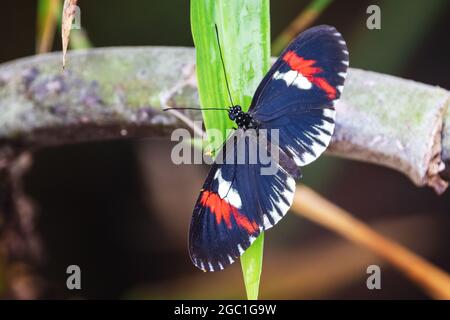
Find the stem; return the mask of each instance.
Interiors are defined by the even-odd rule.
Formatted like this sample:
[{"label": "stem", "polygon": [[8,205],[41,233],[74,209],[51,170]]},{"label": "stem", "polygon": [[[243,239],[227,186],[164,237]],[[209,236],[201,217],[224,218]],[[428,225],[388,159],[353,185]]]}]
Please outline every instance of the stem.
[{"label": "stem", "polygon": [[312,0],[305,10],[303,10],[275,40],[272,46],[272,53],[277,56],[289,43],[294,37],[313,23],[327,7],[331,4],[332,0]]},{"label": "stem", "polygon": [[349,213],[330,202],[306,186],[298,186],[297,187],[292,210],[297,214],[302,216],[339,234],[345,238],[362,246],[374,252],[394,265],[413,281],[424,289],[433,297],[437,299],[450,299],[450,277],[447,273],[433,265],[421,257],[399,244],[387,238],[373,230],[366,224],[358,220]]}]

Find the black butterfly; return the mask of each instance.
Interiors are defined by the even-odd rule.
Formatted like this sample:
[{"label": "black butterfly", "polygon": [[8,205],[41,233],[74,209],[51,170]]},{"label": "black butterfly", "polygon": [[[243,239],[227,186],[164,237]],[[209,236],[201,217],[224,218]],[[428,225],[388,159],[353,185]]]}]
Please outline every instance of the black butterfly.
[{"label": "black butterfly", "polygon": [[[219,270],[232,263],[245,251],[262,231],[271,228],[286,214],[292,203],[296,184],[294,179],[300,177],[299,166],[307,165],[319,157],[329,145],[334,129],[335,110],[334,106],[342,91],[349,62],[349,57],[346,44],[341,35],[333,26],[319,26],[307,30],[299,35],[283,52],[257,88],[248,112],[243,112],[240,106],[236,105],[228,109],[229,118],[236,122],[238,128],[228,140],[217,157],[237,159],[240,145],[247,149],[254,147],[264,148],[270,155],[271,150],[276,150],[279,156],[276,165],[276,173],[271,175],[261,175],[261,163],[237,163],[213,164],[195,206],[190,226],[189,243],[189,250],[192,261],[199,268],[205,271]],[[268,134],[265,144],[258,140],[258,132],[262,129],[278,129],[279,134],[276,145],[272,136]],[[256,133],[248,134],[251,130]]]}]

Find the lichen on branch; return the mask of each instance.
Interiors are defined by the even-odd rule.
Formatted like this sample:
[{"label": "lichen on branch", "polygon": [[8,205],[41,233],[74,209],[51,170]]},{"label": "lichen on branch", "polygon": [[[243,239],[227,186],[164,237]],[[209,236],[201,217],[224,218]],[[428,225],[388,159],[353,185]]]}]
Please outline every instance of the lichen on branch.
[{"label": "lichen on branch", "polygon": [[[194,49],[189,48],[147,47],[124,48],[118,47],[76,51],[70,53],[70,64],[65,70],[61,70],[60,53],[35,56],[0,65],[0,143],[4,145],[19,145],[24,148],[73,143],[82,141],[129,137],[168,136],[174,128],[187,125],[182,119],[199,120],[201,116],[199,112],[185,110],[182,117],[162,111],[163,106],[199,107],[195,76],[195,60]],[[336,130],[328,153],[347,158],[365,161],[389,167],[404,173],[418,186],[429,185],[441,194],[446,188],[448,183],[441,178],[446,162],[450,162],[450,116],[447,109],[450,99],[450,93],[445,89],[387,75],[355,69],[350,69],[342,98],[336,106],[337,110]]]}]

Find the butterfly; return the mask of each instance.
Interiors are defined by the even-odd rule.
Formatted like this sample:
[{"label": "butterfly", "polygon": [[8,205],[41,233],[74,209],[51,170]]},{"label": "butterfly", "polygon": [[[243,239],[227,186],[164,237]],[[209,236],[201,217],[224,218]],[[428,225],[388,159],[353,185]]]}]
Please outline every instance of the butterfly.
[{"label": "butterfly", "polygon": [[[257,88],[248,111],[244,112],[240,105],[233,105],[228,110],[228,117],[235,122],[237,127],[217,155],[237,159],[239,146],[264,148],[270,154],[270,150],[276,150],[279,156],[275,164],[277,170],[275,174],[264,175],[260,173],[262,163],[214,163],[201,190],[193,211],[189,233],[189,251],[191,259],[195,266],[205,271],[213,271],[220,270],[234,262],[248,248],[261,232],[270,229],[286,214],[292,204],[296,185],[295,180],[301,176],[299,168],[312,162],[322,154],[329,144],[335,127],[335,104],[342,92],[349,62],[349,56],[344,39],[334,27],[324,25],[311,28],[298,35],[281,54]],[[278,130],[277,144],[273,143],[273,136],[269,135],[263,144],[258,138],[258,132],[262,130]],[[252,135],[244,134],[251,130],[257,133]]]}]

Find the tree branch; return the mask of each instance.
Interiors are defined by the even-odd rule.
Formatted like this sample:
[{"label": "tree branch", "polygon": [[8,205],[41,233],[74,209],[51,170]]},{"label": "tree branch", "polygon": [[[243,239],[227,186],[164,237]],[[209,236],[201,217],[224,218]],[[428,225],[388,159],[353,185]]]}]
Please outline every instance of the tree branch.
[{"label": "tree branch", "polygon": [[[62,70],[60,53],[41,55],[10,62],[0,66],[0,145],[29,148],[84,141],[126,137],[169,136],[174,128],[187,125],[180,119],[200,120],[201,113],[187,110],[181,115],[161,112],[163,106],[195,107],[199,105],[195,77],[194,50],[190,48],[137,47],[133,48],[107,48],[70,52],[66,69]],[[348,158],[362,160],[386,166],[404,173],[418,186],[429,185],[440,193],[446,189],[449,176],[444,169],[444,162],[450,162],[450,115],[446,112],[450,99],[450,93],[443,89],[386,75],[350,68],[343,96],[337,105],[336,131],[328,153]]]}]

